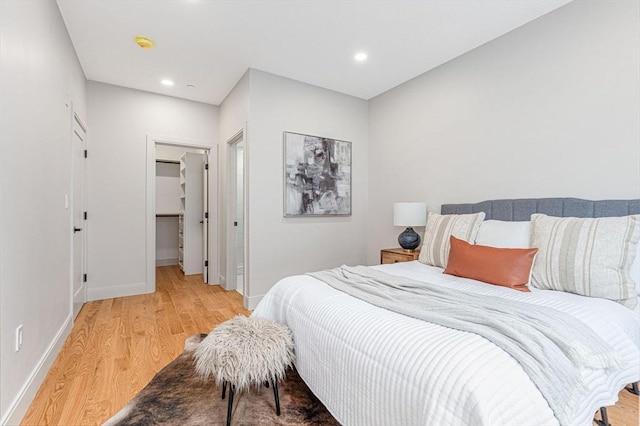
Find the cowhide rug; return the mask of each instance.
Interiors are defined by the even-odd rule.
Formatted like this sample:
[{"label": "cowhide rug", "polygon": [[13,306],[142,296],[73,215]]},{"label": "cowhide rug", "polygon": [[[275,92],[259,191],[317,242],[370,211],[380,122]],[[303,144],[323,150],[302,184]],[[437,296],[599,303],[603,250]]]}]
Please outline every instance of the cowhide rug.
[{"label": "cowhide rug", "polygon": [[[167,425],[192,426],[225,424],[228,399],[221,400],[221,388],[216,386],[212,381],[204,381],[195,374],[193,352],[207,334],[190,336],[185,342],[185,350],[181,355],[157,373],[148,385],[141,391],[121,410],[102,426]],[[232,426],[279,425],[340,425],[312,393],[294,370],[288,370],[284,381],[279,383],[279,392],[281,408],[281,416],[276,416],[274,398],[272,388],[260,387],[234,396]]]}]

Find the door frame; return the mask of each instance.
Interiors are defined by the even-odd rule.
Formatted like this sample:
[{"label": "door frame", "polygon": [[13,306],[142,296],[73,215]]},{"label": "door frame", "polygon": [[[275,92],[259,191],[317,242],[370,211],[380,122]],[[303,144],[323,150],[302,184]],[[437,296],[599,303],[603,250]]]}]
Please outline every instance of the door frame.
[{"label": "door frame", "polygon": [[[75,179],[75,169],[76,161],[74,157],[75,142],[74,138],[75,126],[76,122],[84,132],[83,138],[83,149],[88,152],[88,130],[86,125],[77,113],[72,102],[71,107],[70,138],[71,168],[70,189],[70,193],[67,197],[69,210],[70,227],[70,311],[74,321],[81,308],[75,313],[75,302],[74,279],[76,262],[75,255],[75,232],[73,231],[76,225],[74,216],[77,202],[75,195],[76,184]],[[79,258],[81,275],[83,277],[87,274],[88,256],[88,221],[85,217],[82,222],[82,236],[81,258]],[[81,211],[86,212],[88,203],[87,196],[88,195],[87,186],[88,164],[85,157],[83,170],[82,183],[82,202]],[[83,306],[87,299],[87,293],[88,281],[82,283],[82,294]]]},{"label": "door frame", "polygon": [[246,136],[246,128],[243,128],[226,141],[226,151],[227,171],[226,176],[228,184],[226,193],[227,197],[226,216],[226,222],[225,226],[226,234],[226,246],[225,289],[230,290],[236,290],[237,286],[237,269],[236,254],[237,242],[236,227],[234,227],[232,218],[237,214],[237,195],[236,184],[237,174],[235,149],[234,145],[242,141],[244,145],[243,152],[243,235],[244,242],[243,253],[243,298],[244,306],[247,307],[249,280],[249,218],[248,175],[248,144]]},{"label": "door frame", "polygon": [[[155,165],[156,157],[156,145],[164,145],[203,150],[208,153],[208,164],[218,170],[218,154],[217,145],[209,141],[198,140],[151,134],[147,134],[146,141],[147,146],[146,161],[147,165],[146,170],[146,280],[145,293],[153,293],[156,289],[156,193],[156,169]],[[209,173],[209,191],[208,204],[209,208],[208,251],[208,271],[209,281],[218,274],[218,255],[217,250],[218,244],[210,244],[217,239],[217,232],[218,226],[211,226],[219,221],[218,214],[217,173]]]}]

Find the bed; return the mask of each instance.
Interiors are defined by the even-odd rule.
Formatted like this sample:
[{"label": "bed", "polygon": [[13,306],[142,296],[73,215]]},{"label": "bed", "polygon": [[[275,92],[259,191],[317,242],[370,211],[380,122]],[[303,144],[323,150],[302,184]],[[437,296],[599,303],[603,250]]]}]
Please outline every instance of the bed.
[{"label": "bed", "polygon": [[[609,300],[557,291],[533,289],[529,292],[522,292],[465,278],[444,274],[442,268],[415,261],[372,267],[388,274],[502,300],[522,301],[566,314],[588,327],[593,334],[606,341],[622,361],[619,369],[586,368],[581,372],[589,390],[572,410],[569,419],[561,423],[550,405],[519,362],[498,346],[474,333],[453,329],[378,307],[340,291],[309,275],[289,277],[278,282],[264,297],[252,314],[286,324],[292,329],[296,346],[296,367],[303,380],[339,422],[346,425],[550,425],[565,424],[590,425],[597,409],[616,403],[618,393],[625,385],[640,380],[640,311]],[[497,200],[474,204],[442,205],[441,214],[463,214],[483,212],[486,220],[527,221],[535,213],[564,217],[604,217],[640,214],[640,200],[593,201],[564,199]]]}]

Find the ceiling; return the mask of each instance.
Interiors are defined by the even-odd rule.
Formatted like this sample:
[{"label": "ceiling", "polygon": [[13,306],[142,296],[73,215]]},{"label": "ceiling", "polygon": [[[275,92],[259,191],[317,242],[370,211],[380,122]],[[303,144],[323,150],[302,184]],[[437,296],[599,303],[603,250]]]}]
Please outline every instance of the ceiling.
[{"label": "ceiling", "polygon": [[[368,99],[527,23],[569,2],[569,0],[425,0],[401,1],[351,0],[274,0],[240,1],[190,0],[57,0],[60,9],[87,79],[162,94],[219,105],[248,68],[258,69],[361,98]],[[155,49],[143,50],[133,41],[136,35],[148,36],[156,42]],[[366,51],[369,57],[361,64],[354,60],[355,52]],[[167,77],[175,82],[174,87],[165,87],[159,82]]]}]

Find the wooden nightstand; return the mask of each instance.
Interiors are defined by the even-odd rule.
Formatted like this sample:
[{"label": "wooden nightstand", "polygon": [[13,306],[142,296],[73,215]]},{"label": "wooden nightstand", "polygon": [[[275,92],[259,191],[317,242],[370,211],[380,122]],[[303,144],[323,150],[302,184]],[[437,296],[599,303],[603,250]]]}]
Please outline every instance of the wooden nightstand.
[{"label": "wooden nightstand", "polygon": [[401,248],[393,248],[391,249],[382,249],[380,254],[381,264],[386,264],[404,262],[416,260],[419,258],[420,250],[409,251]]}]

